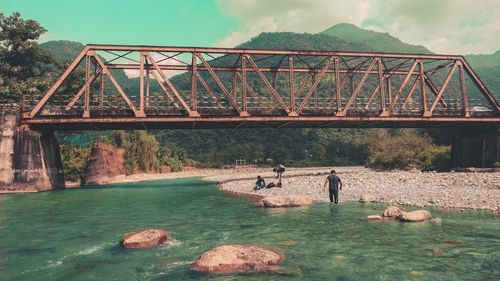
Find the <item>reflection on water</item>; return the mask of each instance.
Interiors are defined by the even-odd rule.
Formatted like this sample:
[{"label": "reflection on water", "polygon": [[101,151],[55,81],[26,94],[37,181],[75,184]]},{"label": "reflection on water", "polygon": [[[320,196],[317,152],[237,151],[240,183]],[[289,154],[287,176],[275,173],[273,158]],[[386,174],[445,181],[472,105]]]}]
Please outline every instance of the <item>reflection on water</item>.
[{"label": "reflection on water", "polygon": [[[87,188],[34,194],[6,195],[0,197],[0,280],[7,280],[263,280],[387,280],[500,280],[500,222],[492,213],[476,212],[432,212],[443,219],[441,225],[429,222],[415,224],[392,222],[367,222],[365,216],[382,212],[384,205],[348,203],[339,205],[319,204],[302,208],[284,209],[259,209],[241,199],[230,197],[218,192],[215,185],[195,179],[176,180],[116,185],[104,188]],[[232,243],[251,243],[283,249],[287,257],[281,271],[271,275],[252,274],[209,277],[189,272],[190,265],[199,256],[217,244]],[[144,250],[125,250],[117,245],[124,234],[148,227],[164,228],[171,231],[177,242],[170,246]]]}]

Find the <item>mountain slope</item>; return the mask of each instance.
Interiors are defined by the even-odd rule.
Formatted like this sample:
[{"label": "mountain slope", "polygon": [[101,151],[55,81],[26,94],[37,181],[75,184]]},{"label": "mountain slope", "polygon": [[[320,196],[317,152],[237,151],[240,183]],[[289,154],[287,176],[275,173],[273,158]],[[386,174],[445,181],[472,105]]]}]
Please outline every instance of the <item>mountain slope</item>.
[{"label": "mountain slope", "polygon": [[[405,43],[387,33],[383,33],[362,29],[352,24],[342,23],[333,26],[319,33],[340,38],[352,44],[361,44],[368,45],[372,51],[383,52],[408,53],[425,54],[432,53],[428,49],[422,46],[413,45]],[[356,50],[360,52],[364,50]]]},{"label": "mountain slope", "polygon": [[43,43],[39,45],[41,48],[49,52],[58,59],[62,61],[67,61],[72,60],[81,52],[84,47],[82,43],[64,40],[60,40],[56,41],[50,41]]}]

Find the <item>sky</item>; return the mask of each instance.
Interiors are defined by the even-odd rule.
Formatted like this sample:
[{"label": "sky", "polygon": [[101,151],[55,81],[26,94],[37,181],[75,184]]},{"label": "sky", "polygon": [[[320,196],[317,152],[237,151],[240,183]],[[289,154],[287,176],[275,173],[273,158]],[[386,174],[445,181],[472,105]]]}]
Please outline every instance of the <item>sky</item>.
[{"label": "sky", "polygon": [[351,23],[366,29],[389,33],[407,43],[422,45],[437,53],[460,54],[483,53],[492,53],[500,49],[500,0],[305,0],[0,0],[0,13],[9,14],[18,10],[23,18],[36,20],[49,31],[41,37],[40,42],[52,40],[70,40],[84,43],[186,46],[233,47],[263,32],[287,31],[317,33],[339,23]]}]

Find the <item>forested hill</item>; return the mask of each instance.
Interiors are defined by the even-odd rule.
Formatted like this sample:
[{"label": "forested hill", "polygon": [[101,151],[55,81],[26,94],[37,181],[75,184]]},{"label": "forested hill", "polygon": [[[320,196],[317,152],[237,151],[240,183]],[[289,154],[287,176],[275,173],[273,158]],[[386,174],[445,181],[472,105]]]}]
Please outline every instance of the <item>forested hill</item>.
[{"label": "forested hill", "polygon": [[[323,34],[343,39],[352,45],[356,43],[369,46],[369,51],[381,52],[398,53],[428,54],[432,52],[422,46],[408,44],[403,42],[399,39],[387,33],[383,33],[362,29],[352,24],[342,23],[333,26],[318,34]],[[364,51],[361,49],[353,49],[357,51]]]}]

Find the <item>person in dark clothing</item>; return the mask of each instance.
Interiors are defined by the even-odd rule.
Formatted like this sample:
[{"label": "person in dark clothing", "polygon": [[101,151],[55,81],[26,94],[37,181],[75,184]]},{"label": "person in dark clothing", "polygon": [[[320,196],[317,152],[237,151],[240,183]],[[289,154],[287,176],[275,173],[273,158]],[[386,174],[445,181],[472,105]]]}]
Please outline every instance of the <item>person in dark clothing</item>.
[{"label": "person in dark clothing", "polygon": [[259,175],[257,178],[257,180],[255,184],[254,191],[256,191],[260,189],[266,188],[266,184],[264,179]]},{"label": "person in dark clothing", "polygon": [[329,186],[329,194],[330,202],[337,204],[338,204],[339,194],[339,189],[342,190],[342,184],[341,180],[336,174],[335,170],[331,170],[331,174],[327,177],[324,183],[323,190],[325,193],[327,184],[328,182]]}]

